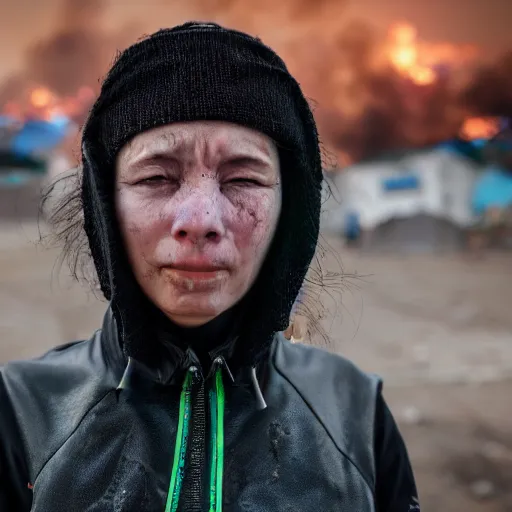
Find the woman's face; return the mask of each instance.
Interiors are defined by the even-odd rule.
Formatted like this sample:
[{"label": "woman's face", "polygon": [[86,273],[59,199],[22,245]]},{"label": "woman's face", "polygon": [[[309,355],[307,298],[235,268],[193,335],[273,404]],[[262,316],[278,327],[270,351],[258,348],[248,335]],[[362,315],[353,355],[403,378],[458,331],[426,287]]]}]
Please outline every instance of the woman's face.
[{"label": "woman's face", "polygon": [[120,151],[116,165],[116,206],[118,219],[130,262],[139,285],[156,306],[178,325],[187,326],[202,325],[233,306],[245,295],[257,277],[276,229],[281,207],[281,192],[278,150],[270,138],[254,130],[230,123],[197,121],[167,125],[139,134]]}]

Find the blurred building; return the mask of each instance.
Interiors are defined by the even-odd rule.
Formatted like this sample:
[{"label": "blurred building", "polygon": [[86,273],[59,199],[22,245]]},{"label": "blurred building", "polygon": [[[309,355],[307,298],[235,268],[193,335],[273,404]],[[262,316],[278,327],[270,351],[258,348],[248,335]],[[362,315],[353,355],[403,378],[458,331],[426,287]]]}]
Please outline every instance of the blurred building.
[{"label": "blurred building", "polygon": [[76,127],[65,118],[57,117],[48,121],[35,119],[20,122],[5,116],[0,116],[0,220],[38,219],[42,189],[59,173],[72,166],[71,160],[63,153],[62,146],[76,131]]},{"label": "blurred building", "polygon": [[349,241],[356,242],[365,250],[410,252],[458,250],[465,244],[465,232],[476,222],[471,203],[472,192],[480,167],[473,156],[457,145],[447,144],[426,149],[395,152],[355,164],[332,176],[333,198],[329,200],[323,221],[324,229],[338,233]]}]

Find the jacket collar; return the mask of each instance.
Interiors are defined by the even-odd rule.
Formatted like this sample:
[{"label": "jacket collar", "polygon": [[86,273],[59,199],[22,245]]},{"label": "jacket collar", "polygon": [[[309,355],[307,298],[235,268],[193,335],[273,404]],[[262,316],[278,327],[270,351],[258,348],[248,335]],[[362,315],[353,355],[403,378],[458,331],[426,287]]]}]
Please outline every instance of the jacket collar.
[{"label": "jacket collar", "polygon": [[[156,342],[162,344],[168,357],[163,358],[160,365],[156,368],[150,367],[142,362],[128,356],[123,349],[115,319],[110,306],[104,316],[101,332],[102,344],[106,359],[119,376],[119,387],[124,388],[141,385],[181,385],[186,371],[192,366],[201,367],[199,359],[192,349],[182,350],[168,342],[160,340]],[[202,372],[204,378],[208,378],[216,367],[220,366],[224,368],[225,374],[234,385],[243,385],[253,384],[256,377],[256,369],[262,367],[261,363],[253,366],[232,367],[230,363],[235,344],[240,341],[237,336],[231,338],[224,344],[209,352],[212,366]]]}]

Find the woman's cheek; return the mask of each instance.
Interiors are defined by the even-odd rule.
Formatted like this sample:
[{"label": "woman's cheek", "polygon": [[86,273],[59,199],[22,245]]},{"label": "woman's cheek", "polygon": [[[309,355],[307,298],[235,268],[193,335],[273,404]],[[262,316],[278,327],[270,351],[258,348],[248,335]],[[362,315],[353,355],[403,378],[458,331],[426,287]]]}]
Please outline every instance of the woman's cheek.
[{"label": "woman's cheek", "polygon": [[147,233],[156,228],[163,221],[161,213],[162,209],[157,201],[152,201],[142,198],[137,194],[130,191],[126,191],[119,196],[118,207],[119,214],[121,215],[121,221],[130,226],[130,229],[138,230],[140,234]]},{"label": "woman's cheek", "polygon": [[267,239],[272,239],[276,229],[280,214],[281,208],[281,199],[280,190],[270,189],[258,200],[260,215],[260,219],[257,226],[259,231],[261,231],[262,238]]},{"label": "woman's cheek", "polygon": [[121,232],[129,253],[130,261],[135,262],[144,259],[151,245],[151,241],[155,236],[155,232],[158,221],[150,208],[135,195],[126,191],[120,193],[117,198],[117,202],[116,206]]},{"label": "woman's cheek", "polygon": [[233,225],[238,239],[246,244],[246,248],[254,254],[254,251],[265,250],[265,246],[269,244],[275,230],[279,213],[279,204],[276,204],[276,199],[273,191],[269,190],[264,193],[258,194],[254,194],[239,205],[238,214]]}]

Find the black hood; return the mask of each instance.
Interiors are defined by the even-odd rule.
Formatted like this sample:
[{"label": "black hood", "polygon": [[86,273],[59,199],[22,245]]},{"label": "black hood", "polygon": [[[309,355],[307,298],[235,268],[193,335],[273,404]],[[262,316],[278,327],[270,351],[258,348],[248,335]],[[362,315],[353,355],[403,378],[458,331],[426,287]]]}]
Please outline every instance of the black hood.
[{"label": "black hood", "polygon": [[130,47],[120,55],[104,82],[98,99],[84,128],[82,143],[83,167],[82,197],[86,232],[103,294],[111,303],[125,354],[153,366],[166,357],[180,357],[182,347],[169,352],[169,345],[176,345],[169,322],[145,296],[136,282],[126,256],[116,218],[114,203],[115,158],[120,148],[136,134],[151,128],[175,122],[202,120],[219,120],[237,123],[261,131],[276,141],[279,149],[283,197],[281,215],[274,240],[255,284],[239,305],[223,349],[231,367],[254,365],[268,349],[275,333],[287,327],[291,308],[302,284],[316,248],[319,226],[323,175],[316,127],[312,114],[299,86],[278,56],[258,39],[212,24],[189,23],[173,29],[162,30]]}]

